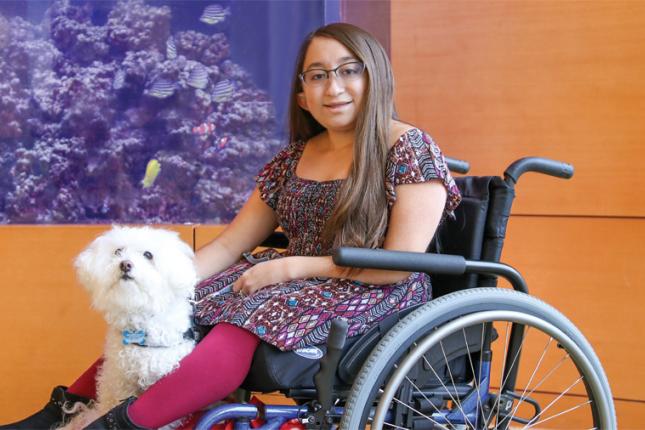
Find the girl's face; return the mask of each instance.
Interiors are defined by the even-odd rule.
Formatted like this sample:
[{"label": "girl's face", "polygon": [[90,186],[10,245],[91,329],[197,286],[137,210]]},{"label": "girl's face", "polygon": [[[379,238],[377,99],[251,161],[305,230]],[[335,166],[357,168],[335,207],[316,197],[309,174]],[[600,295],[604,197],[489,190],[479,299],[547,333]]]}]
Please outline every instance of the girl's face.
[{"label": "girl's face", "polygon": [[298,94],[298,103],[300,107],[308,111],[322,126],[331,131],[341,132],[354,131],[357,117],[362,105],[362,101],[367,87],[367,78],[360,64],[350,64],[334,72],[327,72],[328,79],[324,79],[325,71],[317,73],[313,70],[331,70],[348,63],[360,62],[344,45],[334,39],[323,37],[315,37],[310,43],[305,56],[302,72],[312,74],[316,77],[311,81],[302,82],[303,92]]}]

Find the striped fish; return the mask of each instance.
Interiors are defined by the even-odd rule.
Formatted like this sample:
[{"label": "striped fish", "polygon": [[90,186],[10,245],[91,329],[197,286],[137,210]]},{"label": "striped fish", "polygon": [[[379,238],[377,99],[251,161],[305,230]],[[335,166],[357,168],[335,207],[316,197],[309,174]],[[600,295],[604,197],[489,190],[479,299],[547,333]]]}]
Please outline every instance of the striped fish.
[{"label": "striped fish", "polygon": [[124,87],[125,81],[125,71],[121,69],[119,69],[115,74],[113,82],[113,86],[112,84],[114,90],[119,90]]},{"label": "striped fish", "polygon": [[144,178],[141,182],[144,189],[149,188],[153,185],[161,169],[160,163],[155,159],[151,159],[147,164]]},{"label": "striped fish", "polygon": [[188,76],[187,83],[191,87],[199,89],[203,89],[207,86],[208,82],[208,71],[206,67],[200,63],[195,62],[193,67],[190,71]]},{"label": "striped fish", "polygon": [[162,99],[169,97],[174,94],[176,87],[175,83],[163,78],[158,78],[160,79],[155,80],[148,90],[145,92],[150,96]]},{"label": "striped fish", "polygon": [[177,58],[177,50],[175,42],[173,37],[172,36],[167,39],[166,44],[166,57],[171,60]]},{"label": "striped fish", "polygon": [[224,21],[227,15],[230,15],[230,11],[229,8],[224,8],[218,4],[213,4],[206,7],[203,12],[199,20],[207,24],[213,25]]},{"label": "striped fish", "polygon": [[226,101],[230,99],[234,92],[234,84],[230,80],[226,79],[225,80],[219,81],[214,87],[212,95],[212,100],[216,101],[217,103],[221,103]]}]

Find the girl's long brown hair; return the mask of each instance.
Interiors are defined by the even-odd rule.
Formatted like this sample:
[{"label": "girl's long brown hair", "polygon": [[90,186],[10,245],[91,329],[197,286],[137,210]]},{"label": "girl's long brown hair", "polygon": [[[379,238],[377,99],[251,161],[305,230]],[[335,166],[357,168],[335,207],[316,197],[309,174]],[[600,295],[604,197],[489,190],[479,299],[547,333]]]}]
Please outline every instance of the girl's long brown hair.
[{"label": "girl's long brown hair", "polygon": [[372,35],[353,25],[345,23],[334,23],[322,27],[308,35],[301,47],[297,58],[290,100],[289,115],[290,137],[291,141],[306,141],[325,130],[323,126],[316,121],[310,113],[299,107],[296,97],[303,91],[301,82],[298,76],[303,70],[305,54],[314,37],[327,37],[340,42],[366,66],[367,82],[366,92],[356,123],[353,159],[349,175],[339,191],[336,208],[325,226],[322,239],[333,246],[380,247],[387,227],[387,204],[384,183],[386,159],[389,147],[388,143],[391,120],[394,116],[393,89],[394,85],[390,62],[383,47]]}]

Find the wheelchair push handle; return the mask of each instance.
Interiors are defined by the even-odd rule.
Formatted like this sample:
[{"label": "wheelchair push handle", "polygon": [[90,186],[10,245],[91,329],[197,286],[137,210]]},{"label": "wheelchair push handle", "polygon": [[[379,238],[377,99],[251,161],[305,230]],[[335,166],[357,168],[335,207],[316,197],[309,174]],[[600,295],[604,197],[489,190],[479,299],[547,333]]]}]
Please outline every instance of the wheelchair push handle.
[{"label": "wheelchair push handle", "polygon": [[448,166],[449,170],[456,173],[467,174],[470,169],[470,165],[467,161],[448,157],[444,157]]},{"label": "wheelchair push handle", "polygon": [[504,177],[508,183],[513,184],[517,183],[521,175],[527,172],[534,172],[541,173],[560,178],[567,179],[571,178],[574,173],[574,167],[570,164],[550,159],[538,157],[525,157],[514,162],[508,167],[504,173]]}]

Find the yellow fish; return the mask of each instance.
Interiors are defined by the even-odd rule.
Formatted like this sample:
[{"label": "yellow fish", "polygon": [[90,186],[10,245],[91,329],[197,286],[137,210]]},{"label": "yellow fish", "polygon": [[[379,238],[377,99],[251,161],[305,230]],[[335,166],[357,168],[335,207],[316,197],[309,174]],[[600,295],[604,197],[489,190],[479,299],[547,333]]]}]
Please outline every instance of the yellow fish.
[{"label": "yellow fish", "polygon": [[151,187],[154,183],[161,169],[160,163],[155,159],[151,159],[148,163],[146,168],[145,175],[142,181],[141,180],[143,189]]}]

